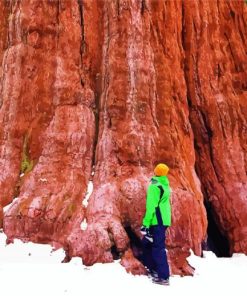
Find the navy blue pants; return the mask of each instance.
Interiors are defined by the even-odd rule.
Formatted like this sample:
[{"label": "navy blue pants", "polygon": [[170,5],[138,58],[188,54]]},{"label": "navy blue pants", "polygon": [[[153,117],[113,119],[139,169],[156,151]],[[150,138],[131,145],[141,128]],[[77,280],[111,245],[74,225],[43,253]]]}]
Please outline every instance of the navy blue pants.
[{"label": "navy blue pants", "polygon": [[146,267],[151,271],[155,271],[158,273],[158,277],[162,279],[168,279],[170,275],[169,267],[165,248],[165,235],[167,227],[162,225],[162,226],[156,225],[158,226],[151,226],[150,228],[150,232],[153,236],[153,243],[152,243],[145,239],[145,236],[142,240],[143,256],[143,262]]}]

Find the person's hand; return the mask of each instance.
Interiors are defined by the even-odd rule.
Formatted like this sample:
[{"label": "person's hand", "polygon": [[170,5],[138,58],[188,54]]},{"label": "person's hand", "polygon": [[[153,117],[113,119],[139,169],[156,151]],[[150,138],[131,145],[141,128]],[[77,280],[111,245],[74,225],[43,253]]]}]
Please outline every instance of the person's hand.
[{"label": "person's hand", "polygon": [[150,232],[149,228],[148,228],[144,226],[142,226],[140,231],[142,235],[143,235],[145,239],[152,243],[153,241],[153,237],[151,233]]},{"label": "person's hand", "polygon": [[147,227],[143,226],[142,226],[140,230],[141,234],[145,236],[147,233],[149,229]]}]

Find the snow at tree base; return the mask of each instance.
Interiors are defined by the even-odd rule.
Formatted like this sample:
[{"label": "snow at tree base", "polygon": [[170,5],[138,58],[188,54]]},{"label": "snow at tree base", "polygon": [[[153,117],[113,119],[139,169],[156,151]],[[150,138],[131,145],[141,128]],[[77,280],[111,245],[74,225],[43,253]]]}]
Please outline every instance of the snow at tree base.
[{"label": "snow at tree base", "polygon": [[186,295],[194,296],[203,295],[223,295],[227,296],[234,295],[246,296],[247,256],[242,254],[234,254],[232,258],[218,258],[211,252],[204,252],[204,259],[192,254],[189,258],[189,262],[196,268],[195,276],[172,276],[170,282],[172,283],[167,287],[154,285],[148,277],[142,275],[136,276],[126,273],[125,269],[117,262],[105,264],[98,263],[91,267],[87,267],[81,264],[81,259],[77,257],[72,259],[71,263],[60,263],[64,257],[64,253],[61,249],[53,252],[51,246],[29,243],[25,244],[17,240],[12,244],[5,246],[6,235],[0,234],[0,263],[1,295],[16,296],[14,295],[37,296],[51,295],[64,296],[95,295],[105,295],[110,296],[121,295],[167,295],[171,296]]}]

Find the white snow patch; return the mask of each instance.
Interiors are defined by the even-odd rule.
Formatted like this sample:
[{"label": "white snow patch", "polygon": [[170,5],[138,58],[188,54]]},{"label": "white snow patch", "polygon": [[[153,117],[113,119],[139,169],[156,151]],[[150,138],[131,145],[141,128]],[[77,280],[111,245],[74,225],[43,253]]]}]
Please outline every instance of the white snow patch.
[{"label": "white snow patch", "polygon": [[3,212],[6,213],[8,210],[14,203],[18,198],[16,197],[14,197],[11,203],[7,205],[3,208]]},{"label": "white snow patch", "polygon": [[91,181],[89,181],[87,189],[87,192],[85,197],[82,202],[82,203],[86,208],[88,204],[88,201],[93,191],[93,182]]},{"label": "white snow patch", "polygon": [[87,226],[86,217],[81,224],[81,226],[80,224],[81,229],[85,231],[87,228]]},{"label": "white snow patch", "polygon": [[247,256],[240,254],[236,254],[231,258],[217,258],[212,252],[204,252],[204,258],[198,257],[192,254],[187,260],[197,269],[193,277],[188,276],[182,277],[176,276],[172,276],[170,280],[170,286],[163,286],[155,285],[145,276],[135,276],[126,273],[125,269],[119,264],[119,261],[107,264],[96,264],[89,268],[82,265],[81,258],[74,258],[68,263],[61,263],[65,255],[63,250],[52,251],[52,247],[48,245],[44,245],[29,243],[23,243],[18,240],[14,240],[14,244],[5,245],[6,236],[0,232],[0,265],[1,295],[16,296],[37,296],[52,295],[61,296],[98,295],[117,296],[135,295],[148,296],[152,295],[161,296],[165,295],[174,296],[197,296],[222,295],[226,296],[239,295],[245,295],[246,287],[247,263]]},{"label": "white snow patch", "polygon": [[95,167],[96,166],[93,166],[91,176],[94,176],[95,172],[95,169],[94,171]]}]

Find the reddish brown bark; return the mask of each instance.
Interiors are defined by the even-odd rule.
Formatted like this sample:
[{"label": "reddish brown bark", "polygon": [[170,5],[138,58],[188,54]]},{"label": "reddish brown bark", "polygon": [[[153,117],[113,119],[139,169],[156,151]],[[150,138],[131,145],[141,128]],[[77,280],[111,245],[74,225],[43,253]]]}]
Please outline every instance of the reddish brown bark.
[{"label": "reddish brown bark", "polygon": [[[145,208],[145,194],[155,163],[166,162],[170,168],[170,181],[172,189],[172,226],[168,231],[167,245],[169,258],[173,273],[188,274],[194,272],[186,261],[190,248],[199,256],[202,250],[201,245],[206,236],[207,221],[203,197],[211,205],[219,228],[229,241],[232,252],[247,252],[246,237],[246,191],[247,146],[246,139],[246,40],[246,8],[243,2],[211,1],[101,1],[79,0],[35,1],[23,0],[1,2],[0,29],[0,100],[1,104],[0,115],[1,122],[0,137],[0,218],[2,222],[2,208],[14,201],[3,217],[4,230],[10,241],[16,237],[29,241],[49,243],[66,249],[68,258],[72,256],[81,256],[85,264],[89,265],[97,262],[109,262],[113,260],[112,246],[115,246],[127,270],[136,274],[145,273],[144,266],[134,257],[133,236],[140,237],[139,230]],[[87,208],[82,205],[89,180],[93,181],[94,189]],[[87,222],[87,229],[81,230],[81,221]]]},{"label": "reddish brown bark", "polygon": [[[186,54],[185,73],[188,90],[188,99],[190,107],[190,118],[195,138],[195,149],[197,157],[196,167],[202,186],[204,196],[212,208],[215,218],[220,226],[222,232],[227,236],[230,243],[231,252],[247,252],[247,162],[246,156],[247,148],[247,136],[246,132],[247,120],[247,106],[246,102],[247,74],[246,41],[244,37],[247,33],[246,18],[246,6],[240,1],[218,1],[215,5],[212,1],[204,2],[189,1],[184,3],[184,21],[185,25],[184,38],[184,46]],[[197,42],[190,42],[190,40],[197,40]]]}]

